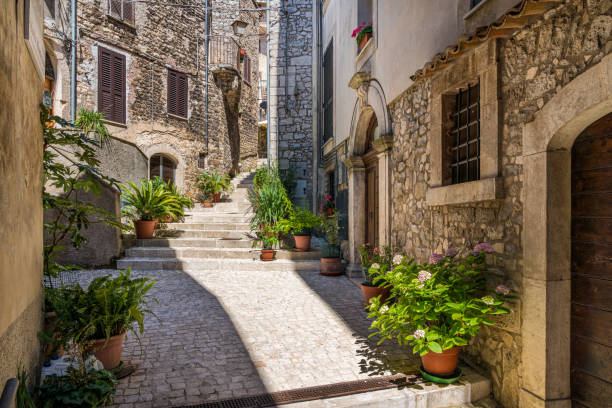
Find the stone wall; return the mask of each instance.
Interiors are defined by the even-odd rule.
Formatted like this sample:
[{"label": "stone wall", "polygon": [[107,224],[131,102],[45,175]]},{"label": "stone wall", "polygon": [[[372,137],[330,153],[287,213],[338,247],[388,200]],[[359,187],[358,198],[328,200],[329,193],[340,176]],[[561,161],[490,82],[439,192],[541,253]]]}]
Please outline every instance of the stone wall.
[{"label": "stone wall", "polygon": [[[281,0],[271,0],[270,5],[273,10],[271,14],[270,41],[270,89],[271,95],[269,103],[270,114],[271,156],[278,159],[280,169],[287,170],[291,167],[298,168],[303,165],[304,172],[298,172],[298,178],[306,184],[306,201],[312,202],[313,151],[312,130],[312,14],[313,2],[309,0],[299,0],[288,2]],[[278,8],[282,8],[279,13]]]},{"label": "stone wall", "polygon": [[[499,44],[500,127],[499,134],[500,168],[499,175],[503,181],[503,198],[495,201],[454,206],[428,207],[424,198],[431,185],[432,172],[430,129],[432,121],[431,103],[432,97],[431,78],[425,78],[414,84],[388,106],[392,116],[394,138],[393,171],[392,243],[423,262],[431,254],[451,247],[462,249],[484,241],[492,243],[497,253],[488,259],[491,269],[489,284],[506,283],[517,292],[519,299],[511,303],[512,314],[500,318],[496,326],[484,329],[466,350],[464,357],[482,366],[492,378],[494,397],[505,407],[518,407],[521,361],[525,358],[541,358],[521,355],[521,320],[523,257],[522,237],[523,227],[523,194],[522,129],[546,103],[554,95],[575,77],[601,60],[611,49],[612,18],[606,1],[571,1],[546,13],[543,18],[524,28]],[[452,64],[445,70],[453,70]]]},{"label": "stone wall", "polygon": [[[39,120],[39,105],[42,100],[44,70],[38,73],[33,62],[36,56],[31,54],[36,47],[28,49],[24,35],[24,0],[8,2],[0,10],[0,36],[2,43],[0,50],[0,100],[4,101],[0,114],[0,208],[3,218],[0,228],[0,393],[8,379],[16,376],[19,363],[31,374],[32,382],[36,381],[40,359],[40,344],[36,334],[42,327],[42,286],[43,272],[42,259],[43,251],[42,228],[42,129]],[[42,2],[30,2],[30,7],[39,13],[40,21],[30,18],[33,24],[40,24],[40,36],[31,31],[30,41],[36,45],[42,45]]]}]

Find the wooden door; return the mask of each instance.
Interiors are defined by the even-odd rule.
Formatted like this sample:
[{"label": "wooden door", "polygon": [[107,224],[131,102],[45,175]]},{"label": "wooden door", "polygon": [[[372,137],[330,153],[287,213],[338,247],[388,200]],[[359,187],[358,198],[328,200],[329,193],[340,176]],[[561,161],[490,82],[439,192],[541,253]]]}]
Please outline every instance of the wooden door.
[{"label": "wooden door", "polygon": [[378,246],[378,170],[376,164],[375,156],[372,161],[366,161],[366,233],[365,240],[373,246]]},{"label": "wooden door", "polygon": [[612,407],[612,113],[594,123],[582,133],[575,143],[572,150],[572,293],[571,316],[571,371],[572,405],[576,408],[589,408]]}]

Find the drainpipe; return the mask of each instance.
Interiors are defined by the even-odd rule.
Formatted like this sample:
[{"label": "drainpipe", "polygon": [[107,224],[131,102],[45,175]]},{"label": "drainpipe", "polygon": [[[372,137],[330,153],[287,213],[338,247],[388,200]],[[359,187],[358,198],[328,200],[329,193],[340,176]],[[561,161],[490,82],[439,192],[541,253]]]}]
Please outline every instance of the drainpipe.
[{"label": "drainpipe", "polygon": [[204,42],[205,74],[205,125],[206,163],[208,162],[209,150],[209,96],[209,83],[208,76],[209,72],[208,65],[208,46],[209,42],[208,29],[208,4],[209,0],[205,0],[205,11],[204,32],[205,38]]},{"label": "drainpipe", "polygon": [[267,87],[266,91],[267,93],[266,114],[267,128],[266,126],[267,134],[267,164],[270,168],[271,160],[271,134],[270,129],[271,125],[270,118],[271,104],[270,85],[271,81],[270,72],[270,0],[266,0],[266,83]]},{"label": "drainpipe", "polygon": [[71,73],[70,104],[71,116],[71,121],[74,123],[76,120],[76,79],[77,81],[76,72],[76,62],[77,22],[77,8],[76,0],[71,0],[71,61],[70,65]]},{"label": "drainpipe", "polygon": [[312,211],[316,211],[318,192],[318,181],[319,153],[320,145],[319,141],[320,135],[320,106],[319,102],[320,82],[319,78],[320,74],[319,66],[321,47],[321,13],[320,1],[313,0],[313,22],[313,32],[312,85],[312,111],[313,115],[312,120],[313,138],[313,153],[312,158],[313,162],[312,183],[313,186],[311,207]]}]

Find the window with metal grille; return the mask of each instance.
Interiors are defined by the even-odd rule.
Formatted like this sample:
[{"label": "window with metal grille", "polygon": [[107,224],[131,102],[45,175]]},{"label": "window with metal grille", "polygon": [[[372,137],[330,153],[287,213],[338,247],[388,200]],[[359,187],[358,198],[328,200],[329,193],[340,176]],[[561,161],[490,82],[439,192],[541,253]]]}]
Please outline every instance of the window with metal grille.
[{"label": "window with metal grille", "polygon": [[323,102],[322,106],[323,116],[323,131],[322,144],[333,137],[333,60],[333,39],[332,41],[325,51],[323,58]]},{"label": "window with metal grille", "polygon": [[126,121],[126,111],[125,107],[126,93],[125,77],[126,78],[125,56],[113,51],[100,47],[98,49],[98,111],[103,113],[105,120],[124,124]]},{"label": "window with metal grille", "polygon": [[167,110],[169,114],[185,118],[188,118],[188,79],[186,74],[174,70],[168,69],[167,88]]},{"label": "window with metal grille", "polygon": [[455,184],[473,181],[480,179],[480,108],[479,104],[480,94],[479,83],[460,90],[454,97],[454,108],[451,112],[450,118],[453,124],[448,135],[447,148],[447,156],[450,168],[450,183]]},{"label": "window with metal grille", "polygon": [[116,18],[124,21],[134,25],[135,21],[135,16],[134,3],[130,0],[108,0],[108,13],[112,16]]},{"label": "window with metal grille", "polygon": [[205,168],[206,166],[206,154],[204,153],[200,153],[198,159],[198,167],[201,168]]}]

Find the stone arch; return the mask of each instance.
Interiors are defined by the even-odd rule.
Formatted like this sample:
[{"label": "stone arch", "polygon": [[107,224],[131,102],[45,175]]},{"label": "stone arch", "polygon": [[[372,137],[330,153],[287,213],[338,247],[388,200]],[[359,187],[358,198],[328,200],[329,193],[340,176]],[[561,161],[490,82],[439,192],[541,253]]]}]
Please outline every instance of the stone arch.
[{"label": "stone arch", "polygon": [[612,55],[608,55],[598,64],[574,79],[550,100],[535,117],[534,121],[525,125],[523,134],[524,196],[524,231],[523,254],[524,258],[522,324],[523,362],[521,406],[561,406],[561,400],[570,404],[570,347],[571,255],[571,148],[576,138],[591,124],[612,111]]},{"label": "stone arch", "polygon": [[[143,151],[147,159],[147,166],[149,166],[150,160],[153,155],[160,154],[166,156],[173,160],[176,164],[175,183],[179,188],[185,188],[185,169],[186,165],[183,156],[172,145],[165,143],[160,143],[145,147],[144,147]],[[150,168],[148,167],[148,174],[150,173]]]}]

